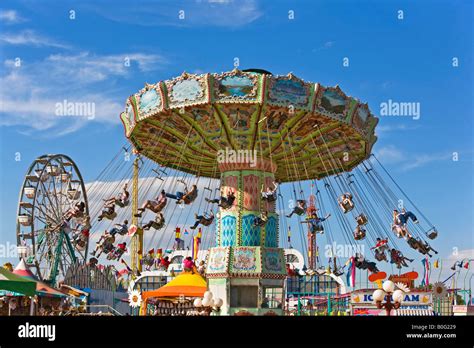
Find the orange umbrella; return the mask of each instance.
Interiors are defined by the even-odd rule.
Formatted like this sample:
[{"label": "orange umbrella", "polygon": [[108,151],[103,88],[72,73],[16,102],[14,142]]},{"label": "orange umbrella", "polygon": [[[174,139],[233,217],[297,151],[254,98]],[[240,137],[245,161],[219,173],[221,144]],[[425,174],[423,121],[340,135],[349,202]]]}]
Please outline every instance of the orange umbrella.
[{"label": "orange umbrella", "polygon": [[150,297],[177,297],[181,296],[188,297],[202,297],[207,290],[207,285],[206,281],[202,276],[197,273],[183,272],[174,279],[162,287],[156,290],[148,291],[142,293],[142,298],[146,299]]}]

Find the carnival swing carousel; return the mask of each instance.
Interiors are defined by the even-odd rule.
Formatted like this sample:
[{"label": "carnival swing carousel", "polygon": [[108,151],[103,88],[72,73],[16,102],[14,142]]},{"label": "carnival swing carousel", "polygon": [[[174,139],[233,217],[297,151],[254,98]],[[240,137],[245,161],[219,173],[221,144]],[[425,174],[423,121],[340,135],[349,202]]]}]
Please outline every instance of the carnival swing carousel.
[{"label": "carnival swing carousel", "polygon": [[[257,314],[272,312],[282,314],[281,304],[271,309],[262,306],[273,293],[282,294],[284,281],[288,273],[283,247],[293,247],[296,241],[307,259],[306,272],[316,270],[319,265],[317,235],[331,245],[336,241],[350,246],[367,245],[370,252],[353,254],[351,266],[376,274],[379,270],[376,264],[386,262],[397,268],[408,267],[410,260],[401,251],[409,248],[427,256],[434,251],[427,241],[438,236],[435,227],[415,205],[371,152],[376,139],[375,130],[378,120],[371,113],[367,105],[345,94],[341,89],[303,81],[293,75],[275,76],[264,70],[235,70],[219,74],[183,74],[177,78],[150,84],[127,99],[125,111],[120,115],[129,144],[119,151],[88,189],[92,235],[97,247],[90,252],[94,258],[123,263],[135,278],[144,269],[168,268],[170,261],[166,255],[175,250],[184,250],[185,262],[201,260],[201,272],[207,278],[209,290],[223,299],[222,314],[233,314],[245,310]],[[330,272],[340,276],[347,266],[334,254],[334,265]],[[299,238],[292,240],[291,230],[297,233]],[[210,248],[206,255],[197,252]]]}]

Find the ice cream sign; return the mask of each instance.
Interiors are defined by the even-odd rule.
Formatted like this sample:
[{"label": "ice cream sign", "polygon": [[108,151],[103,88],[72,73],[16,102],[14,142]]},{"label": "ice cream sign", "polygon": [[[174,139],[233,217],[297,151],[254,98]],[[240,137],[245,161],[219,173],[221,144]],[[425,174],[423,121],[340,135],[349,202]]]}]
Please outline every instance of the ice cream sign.
[{"label": "ice cream sign", "polygon": [[[409,292],[411,293],[406,293],[402,302],[402,305],[427,305],[432,303],[432,292]],[[351,294],[351,302],[353,305],[362,304],[374,304],[373,295],[373,290],[368,290],[366,291],[355,292]]]}]

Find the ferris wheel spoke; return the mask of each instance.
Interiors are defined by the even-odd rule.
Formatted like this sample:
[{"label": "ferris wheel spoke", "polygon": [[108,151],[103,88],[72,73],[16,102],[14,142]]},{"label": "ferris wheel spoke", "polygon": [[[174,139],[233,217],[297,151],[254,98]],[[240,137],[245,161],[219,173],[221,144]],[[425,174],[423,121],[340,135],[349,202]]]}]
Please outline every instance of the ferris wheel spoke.
[{"label": "ferris wheel spoke", "polygon": [[58,198],[58,193],[56,189],[56,178],[58,178],[54,176],[50,177],[52,178],[51,182],[54,190],[54,199],[56,203],[56,206],[59,210],[60,208],[60,206]]},{"label": "ferris wheel spoke", "polygon": [[[56,219],[51,215],[44,211],[42,207],[44,207],[41,205],[37,205],[38,210],[43,214],[42,218],[37,214],[36,213],[35,218],[37,218],[41,220],[45,225],[49,225],[47,222],[48,219],[52,221],[56,222]],[[42,219],[45,218],[46,220]],[[47,207],[44,208],[47,209]]]},{"label": "ferris wheel spoke", "polygon": [[[42,181],[41,184],[44,190],[44,195],[43,195],[49,202],[51,207],[54,207],[54,204],[49,196],[49,191],[46,187]],[[59,220],[60,218],[60,217],[56,215],[56,219]],[[54,210],[52,211],[56,213],[56,211]]]}]

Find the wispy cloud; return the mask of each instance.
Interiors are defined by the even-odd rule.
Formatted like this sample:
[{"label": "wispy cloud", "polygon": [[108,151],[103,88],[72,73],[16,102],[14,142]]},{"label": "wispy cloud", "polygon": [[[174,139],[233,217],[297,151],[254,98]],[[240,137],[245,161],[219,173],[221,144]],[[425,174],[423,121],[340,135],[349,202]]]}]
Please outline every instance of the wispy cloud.
[{"label": "wispy cloud", "polygon": [[433,162],[446,161],[452,158],[452,154],[446,153],[439,153],[437,154],[421,154],[415,155],[411,158],[408,158],[402,168],[403,171],[408,171],[417,168],[422,167]]},{"label": "wispy cloud", "polygon": [[[31,62],[23,62],[20,67],[16,67],[13,60],[4,61],[6,73],[0,77],[0,93],[2,100],[0,107],[0,126],[21,126],[23,134],[29,134],[33,132],[54,129],[49,133],[58,136],[71,133],[86,125],[91,119],[87,117],[61,117],[56,114],[56,104],[65,101],[76,103],[92,103],[95,108],[94,122],[118,124],[119,120],[118,114],[122,111],[124,106],[123,93],[118,93],[117,79],[126,78],[134,73],[160,69],[167,62],[162,56],[154,54],[136,53],[128,53],[113,55],[97,55],[86,52],[81,52],[73,55],[61,54],[51,55],[41,61]],[[130,65],[126,64],[129,59]]]},{"label": "wispy cloud", "polygon": [[255,0],[243,0],[239,1],[229,0],[199,0],[183,2],[157,3],[149,0],[141,3],[141,7],[133,4],[117,7],[112,5],[107,11],[103,11],[102,7],[89,4],[85,7],[110,20],[118,22],[142,26],[170,26],[189,27],[196,26],[239,27],[253,22],[262,16],[263,14]]},{"label": "wispy cloud", "polygon": [[392,145],[387,146],[383,147],[376,150],[374,152],[378,159],[380,159],[383,163],[397,165],[401,171],[409,171],[429,164],[434,162],[447,161],[452,158],[452,154],[446,152],[440,153],[428,154],[404,153],[398,148]]},{"label": "wispy cloud", "polygon": [[314,52],[319,52],[325,50],[327,50],[331,48],[335,45],[335,41],[327,41],[322,44],[322,45],[317,48],[315,48],[311,51]]},{"label": "wispy cloud", "polygon": [[13,10],[7,10],[3,9],[5,10],[0,10],[0,22],[2,22],[6,24],[14,24],[21,23],[26,21],[26,19],[20,16],[17,11]]},{"label": "wispy cloud", "polygon": [[453,263],[457,261],[460,261],[465,259],[474,260],[474,249],[466,249],[462,250],[457,250],[457,251],[450,254],[448,260],[452,262]]},{"label": "wispy cloud", "polygon": [[44,47],[67,48],[71,48],[68,45],[61,43],[53,39],[39,34],[32,30],[24,30],[20,32],[8,33],[4,33],[0,35],[0,41],[10,45],[22,45],[38,47]]},{"label": "wispy cloud", "polygon": [[374,152],[378,159],[385,163],[398,163],[404,159],[404,157],[402,153],[399,149],[392,145],[390,145],[378,149]]},{"label": "wispy cloud", "polygon": [[387,133],[405,131],[409,131],[418,129],[421,127],[418,125],[414,125],[409,126],[405,124],[397,124],[395,125],[381,125],[377,126],[376,130],[376,134],[378,135]]}]

